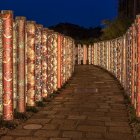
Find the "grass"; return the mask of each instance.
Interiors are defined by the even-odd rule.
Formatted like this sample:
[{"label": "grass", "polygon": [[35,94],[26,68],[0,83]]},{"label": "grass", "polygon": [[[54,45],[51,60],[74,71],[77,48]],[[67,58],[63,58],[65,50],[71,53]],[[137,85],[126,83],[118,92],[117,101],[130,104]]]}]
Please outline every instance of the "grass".
[{"label": "grass", "polygon": [[136,111],[134,107],[131,103],[130,97],[128,95],[124,94],[124,97],[125,103],[127,107],[129,115],[129,123],[131,126],[132,130],[135,140],[139,140],[140,138],[140,121],[137,117],[136,115]]}]

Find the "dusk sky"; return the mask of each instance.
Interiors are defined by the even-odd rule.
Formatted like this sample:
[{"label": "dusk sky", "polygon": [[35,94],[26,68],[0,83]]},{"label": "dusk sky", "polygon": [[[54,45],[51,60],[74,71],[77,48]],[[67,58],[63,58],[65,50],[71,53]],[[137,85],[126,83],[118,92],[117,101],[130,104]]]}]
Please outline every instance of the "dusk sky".
[{"label": "dusk sky", "polygon": [[61,22],[66,22],[75,24],[86,27],[94,27],[100,25],[101,21],[104,19],[113,19],[117,14],[117,0],[0,0],[0,9],[3,10],[9,9],[14,11],[14,15],[19,16],[23,16],[27,17],[28,20],[35,20],[37,23],[42,24],[47,27],[53,25],[55,25]]}]

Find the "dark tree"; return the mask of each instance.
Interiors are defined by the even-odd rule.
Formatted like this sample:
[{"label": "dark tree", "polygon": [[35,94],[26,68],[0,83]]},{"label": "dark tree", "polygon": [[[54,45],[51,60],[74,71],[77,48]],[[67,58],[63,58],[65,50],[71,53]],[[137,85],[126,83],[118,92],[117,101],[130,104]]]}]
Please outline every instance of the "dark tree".
[{"label": "dark tree", "polygon": [[81,41],[79,42],[83,41],[88,43],[92,42],[96,39],[100,37],[102,33],[102,29],[101,27],[97,27],[93,28],[94,27],[87,28],[79,26],[74,24],[66,23],[62,23],[58,24],[54,26],[48,27],[51,29],[55,31],[71,37],[75,39],[77,41]]}]

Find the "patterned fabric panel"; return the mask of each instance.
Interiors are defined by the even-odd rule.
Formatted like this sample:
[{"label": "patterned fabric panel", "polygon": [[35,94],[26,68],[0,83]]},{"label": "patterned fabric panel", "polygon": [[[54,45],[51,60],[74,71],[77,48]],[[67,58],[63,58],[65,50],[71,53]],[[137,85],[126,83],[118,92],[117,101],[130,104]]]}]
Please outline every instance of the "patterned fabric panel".
[{"label": "patterned fabric panel", "polygon": [[3,74],[2,70],[3,66],[2,68],[2,62],[3,56],[2,58],[3,53],[3,49],[2,38],[2,18],[0,15],[0,115],[2,115],[3,107],[2,102],[3,90],[2,86],[3,88],[2,76],[2,72]]},{"label": "patterned fabric panel", "polygon": [[27,33],[27,106],[35,106],[35,28],[36,30],[35,26],[35,22],[31,21],[27,22],[27,27],[26,25]]},{"label": "patterned fabric panel", "polygon": [[[42,58],[42,55],[43,51],[41,54],[42,47],[42,43],[44,48],[44,43],[43,45],[41,38],[42,40],[42,27],[44,26],[40,25],[36,25],[36,29],[35,44],[35,56],[36,54],[35,61],[35,100],[38,101],[42,101],[42,95],[43,93],[43,97],[45,93],[43,92],[42,94],[42,90],[44,91],[44,88],[43,90],[42,88],[42,63],[41,65],[42,60],[41,62]],[[44,87],[46,91],[46,87],[47,86],[43,86],[43,89]],[[46,85],[46,79],[45,80],[45,85]],[[46,78],[48,78],[47,77],[45,74]],[[45,71],[47,71],[46,68]]]},{"label": "patterned fabric panel", "polygon": [[2,11],[3,29],[2,39],[3,47],[3,119],[6,120],[13,120],[13,16],[12,11]]}]

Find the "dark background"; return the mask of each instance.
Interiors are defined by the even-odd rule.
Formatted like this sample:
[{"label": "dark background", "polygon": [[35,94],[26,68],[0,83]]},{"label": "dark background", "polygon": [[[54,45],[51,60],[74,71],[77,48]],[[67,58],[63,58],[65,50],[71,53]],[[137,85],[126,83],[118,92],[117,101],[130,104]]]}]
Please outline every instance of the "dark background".
[{"label": "dark background", "polygon": [[19,16],[26,16],[28,20],[34,20],[38,22],[36,23],[42,24],[47,27],[50,26],[55,25],[59,23],[66,22],[75,24],[86,27],[94,27],[100,24],[103,19],[111,19],[117,16],[117,0],[0,0],[0,9],[3,10],[12,10],[14,11],[14,15]]}]

